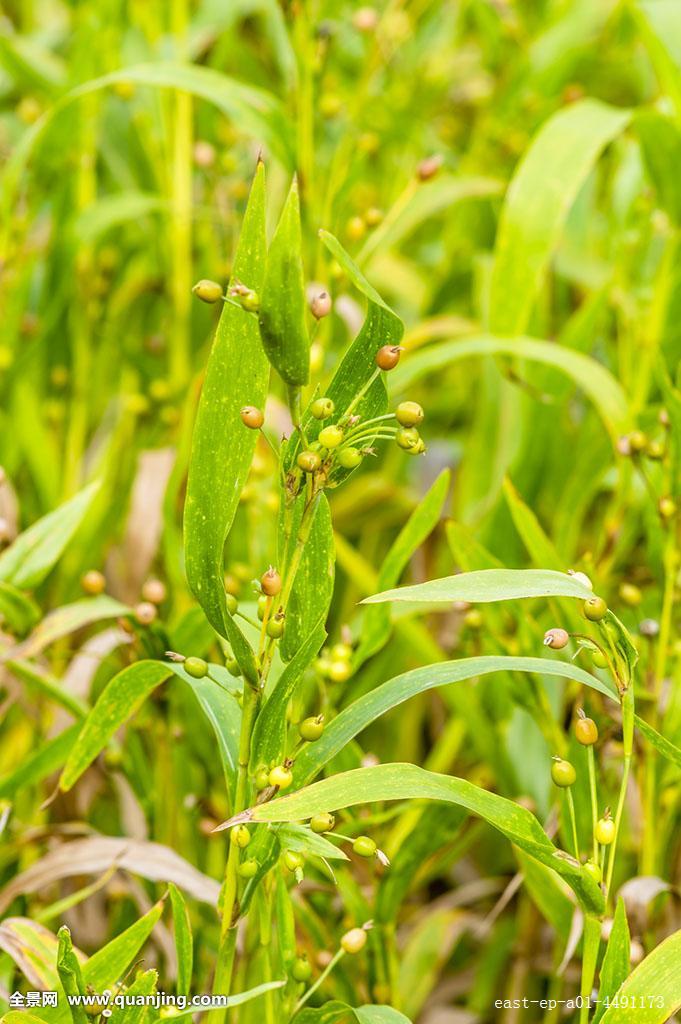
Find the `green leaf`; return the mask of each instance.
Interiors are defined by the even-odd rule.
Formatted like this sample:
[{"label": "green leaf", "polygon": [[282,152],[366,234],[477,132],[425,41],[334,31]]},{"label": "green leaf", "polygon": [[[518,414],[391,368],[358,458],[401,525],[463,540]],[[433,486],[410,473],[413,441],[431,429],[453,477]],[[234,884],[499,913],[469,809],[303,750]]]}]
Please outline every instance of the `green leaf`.
[{"label": "green leaf", "polygon": [[27,684],[29,688],[33,687],[54,702],[64,708],[77,719],[83,719],[89,710],[89,705],[81,698],[76,696],[63,686],[62,682],[42,668],[37,668],[31,661],[16,660],[7,663],[7,668],[17,678]]},{"label": "green leaf", "polygon": [[631,419],[626,395],[620,384],[608,370],[593,358],[581,352],[547,341],[523,336],[505,337],[486,334],[438,343],[416,352],[395,369],[390,376],[391,390],[394,394],[406,392],[414,383],[427,374],[440,372],[458,360],[489,355],[513,355],[554,368],[568,376],[585,394],[594,405],[611,437],[614,441],[629,428]]},{"label": "green leaf", "polygon": [[617,692],[613,685],[606,683],[568,661],[540,658],[523,658],[508,656],[481,656],[428,665],[399,675],[370,691],[340,712],[325,728],[319,740],[301,750],[296,759],[293,770],[295,784],[302,785],[309,781],[356,736],[382,715],[415,695],[440,686],[445,686],[495,672],[523,672],[546,676],[573,679],[617,701]]},{"label": "green leaf", "polygon": [[483,789],[465,780],[431,772],[411,764],[384,764],[373,767],[356,769],[324,779],[294,793],[253,807],[225,823],[221,828],[231,827],[239,821],[266,822],[283,822],[307,819],[323,811],[332,811],[364,803],[393,800],[430,799],[456,804],[483,818],[513,843],[561,875],[573,890],[587,912],[601,914],[605,908],[601,889],[572,858],[554,846],[533,814],[512,801]]},{"label": "green leaf", "polygon": [[503,484],[503,493],[514,524],[532,560],[537,567],[543,567],[563,571],[564,563],[550,540],[544,531],[535,513],[524,501],[510,479],[506,477]]},{"label": "green leaf", "polygon": [[671,763],[681,769],[681,750],[674,744],[656,730],[647,722],[639,716],[635,715],[635,723],[636,727],[639,731],[651,745]]},{"label": "green leaf", "polygon": [[597,1024],[606,1011],[606,1000],[610,1001],[626,979],[630,972],[630,937],[624,901],[620,896],[617,904],[605,953],[600,971],[598,995],[599,1002],[594,1017],[593,1024]]},{"label": "green leaf", "polygon": [[636,115],[634,124],[641,143],[641,150],[648,175],[656,191],[659,204],[669,215],[674,224],[678,226],[681,222],[681,184],[677,170],[681,163],[681,132],[675,121],[656,112],[645,111]]},{"label": "green leaf", "polygon": [[[335,565],[335,554],[331,514],[326,496],[322,492],[315,509],[309,536],[305,543],[287,606],[284,634],[280,643],[281,656],[287,661],[293,658],[310,633],[318,619],[326,619],[333,594]],[[283,516],[280,525],[280,548],[279,561],[282,566],[290,564],[306,502],[305,492],[301,492],[289,512],[291,527],[287,552],[283,550],[285,539]]]},{"label": "green leaf", "polygon": [[133,1002],[137,996],[147,997],[156,993],[158,978],[158,973],[154,968],[137,974],[133,982],[126,989],[125,995],[126,999],[130,999],[130,1003],[119,1007],[114,1007],[109,1020],[111,1024],[144,1024],[148,1021],[154,1021],[158,1019],[153,1003],[141,1002],[137,1005]]},{"label": "green leaf", "polygon": [[40,620],[41,614],[40,609],[32,599],[10,584],[0,581],[0,621],[8,625],[12,630],[20,635],[24,635],[29,630]]},{"label": "green leaf", "polygon": [[[268,992],[281,988],[286,984],[286,980],[276,980],[261,984],[243,992],[230,995],[228,1005],[230,1009],[251,1001]],[[197,1007],[193,1006],[188,1007],[184,1010],[173,1013],[173,1020],[198,1013],[206,1012],[212,1008],[210,1005]],[[224,1011],[224,1004],[215,1004],[218,1009],[222,1008]]]},{"label": "green leaf", "polygon": [[0,655],[0,661],[4,661],[30,658],[39,653],[52,643],[85,627],[104,620],[129,615],[131,609],[110,597],[103,594],[93,598],[86,598],[56,609],[44,618],[26,640]]},{"label": "green leaf", "polygon": [[313,628],[277,681],[274,688],[256,720],[251,747],[251,771],[254,772],[260,764],[267,765],[279,762],[285,751],[287,726],[286,717],[288,705],[302,679],[304,671],[318,652],[325,640],[324,616],[322,616]]},{"label": "green leaf", "polygon": [[41,782],[63,765],[75,743],[81,730],[81,725],[79,721],[41,745],[10,772],[0,779],[0,798],[11,797],[18,792]]},{"label": "green leaf", "polygon": [[70,753],[61,775],[59,785],[62,791],[68,791],[111,739],[119,727],[136,713],[152,691],[173,674],[169,665],[156,661],[141,661],[125,668],[110,680],[82,725],[78,739]]},{"label": "green leaf", "polygon": [[[269,367],[261,347],[256,317],[229,303],[225,303],[212,348],[195,423],[184,516],[186,573],[190,586],[214,628],[230,641],[236,658],[246,677],[253,682],[258,678],[252,649],[226,608],[223,561],[224,545],[232,524],[255,450],[258,433],[243,426],[238,412],[246,404],[263,407],[267,392]],[[233,265],[233,276],[257,291],[261,288],[266,249],[264,167],[258,164]]]},{"label": "green leaf", "polygon": [[322,835],[312,832],[309,828],[292,824],[280,826],[273,830],[282,848],[288,849],[308,855],[328,859],[345,860],[349,859],[343,850]]},{"label": "green leaf", "polygon": [[305,1008],[293,1018],[294,1024],[338,1024],[349,1020],[349,1015],[353,1015],[358,1024],[411,1024],[408,1018],[398,1011],[389,1006],[377,1005],[370,1005],[354,1008],[345,1003],[336,1000],[327,1002],[319,1008]]},{"label": "green leaf", "polygon": [[[450,484],[450,470],[443,470],[411,515],[384,558],[376,586],[381,590],[395,585],[412,556],[429,535],[438,523]],[[363,619],[360,644],[355,656],[356,663],[360,664],[382,648],[390,635],[390,610],[386,607],[379,606],[368,608]]]},{"label": "green leaf", "polygon": [[609,1006],[601,1019],[601,1024],[663,1024],[671,1019],[681,1006],[681,973],[678,966],[681,961],[681,929],[658,945],[634,970],[615,993],[615,1005]]},{"label": "green leaf", "polygon": [[531,569],[527,570],[499,569],[487,569],[447,577],[423,583],[390,590],[364,599],[363,604],[369,604],[393,601],[444,603],[463,601],[474,603],[485,603],[526,598],[551,597],[572,597],[585,600],[593,596],[593,592],[572,575],[550,570]]},{"label": "green leaf", "polygon": [[100,487],[99,481],[91,484],[70,500],[39,520],[21,534],[0,556],[0,580],[24,589],[31,589],[37,586],[47,575],[56,563],[86,515]]},{"label": "green leaf", "polygon": [[[304,276],[302,262],[302,243],[297,179],[294,178],[267,255],[266,270],[261,292],[258,319],[263,347],[272,366],[286,383],[294,388],[306,385],[309,379],[309,339],[306,324],[306,306]],[[243,283],[254,288],[246,278]]]},{"label": "green leaf", "polygon": [[189,995],[191,987],[193,959],[193,938],[190,919],[185,900],[181,892],[173,883],[169,883],[169,892],[173,916],[173,925],[176,951],[177,955],[177,978],[176,991],[178,995]]},{"label": "green leaf", "polygon": [[210,664],[210,673],[221,681],[222,686],[207,677],[197,679],[188,675],[180,663],[170,663],[167,667],[191,689],[212,727],[216,737],[227,784],[230,786],[235,782],[238,756],[238,745],[241,723],[241,710],[237,700],[222,688],[226,686],[233,690],[239,690],[241,684],[222,666]]},{"label": "green leaf", "polygon": [[[0,924],[0,949],[9,955],[30,983],[40,988],[49,990],[62,989],[56,969],[58,947],[58,939],[49,929],[38,923],[23,917],[7,917]],[[41,1007],[41,1013],[46,1016],[46,1008]]]},{"label": "green leaf", "polygon": [[586,99],[558,111],[543,125],[520,162],[508,189],[498,228],[491,284],[490,309],[490,328],[495,333],[521,334],[526,330],[534,303],[541,287],[551,257],[557,245],[570,208],[602,150],[625,128],[631,116],[629,111],[615,108],[593,99]]},{"label": "green leaf", "polygon": [[[74,952],[69,929],[64,925],[58,931],[57,971],[66,996],[81,996],[85,994],[85,989],[80,964]],[[77,1002],[72,1005],[68,1004],[72,1019],[75,1024],[87,1024],[88,1018],[84,1007]]]}]

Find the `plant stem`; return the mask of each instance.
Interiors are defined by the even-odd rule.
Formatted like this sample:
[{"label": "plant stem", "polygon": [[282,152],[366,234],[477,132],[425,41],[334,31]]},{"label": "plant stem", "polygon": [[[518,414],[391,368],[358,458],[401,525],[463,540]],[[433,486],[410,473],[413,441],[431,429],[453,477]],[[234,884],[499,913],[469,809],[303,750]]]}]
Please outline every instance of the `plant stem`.
[{"label": "plant stem", "polygon": [[583,949],[580,994],[582,998],[582,1005],[580,1009],[579,1024],[587,1024],[589,1017],[589,1003],[592,991],[600,942],[601,924],[599,919],[590,915],[586,915],[584,922]]},{"label": "plant stem", "polygon": [[335,954],[327,966],[314,983],[304,994],[295,1006],[293,1017],[297,1014],[314,993],[318,989],[345,954],[345,950],[341,948]]},{"label": "plant stem", "polygon": [[577,833],[575,810],[573,796],[570,788],[566,788],[566,797],[571,824],[574,849],[576,859],[579,861],[580,857],[579,850],[579,845]]},{"label": "plant stem", "polygon": [[589,777],[592,820],[592,830],[593,858],[595,863],[598,864],[598,846],[595,834],[597,819],[597,793],[594,750],[593,746],[588,746],[587,751],[588,771]]},{"label": "plant stem", "polygon": [[339,425],[343,425],[347,420],[359,402],[364,396],[379,376],[382,371],[377,367],[374,371],[371,376],[359,390],[356,394],[339,421]]},{"label": "plant stem", "polygon": [[623,770],[615,818],[615,834],[609,857],[605,889],[606,903],[609,897],[616,856],[616,852],[622,815],[626,796],[633,748],[634,710],[633,681],[630,681],[629,685],[622,697],[623,731]]}]

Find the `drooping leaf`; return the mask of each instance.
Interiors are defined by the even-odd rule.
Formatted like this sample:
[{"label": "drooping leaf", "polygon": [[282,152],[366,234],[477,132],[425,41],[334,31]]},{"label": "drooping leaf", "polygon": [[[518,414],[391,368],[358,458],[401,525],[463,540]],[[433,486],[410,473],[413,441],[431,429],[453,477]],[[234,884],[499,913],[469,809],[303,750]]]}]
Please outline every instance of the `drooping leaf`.
[{"label": "drooping leaf", "polygon": [[69,790],[106,745],[120,726],[134,715],[152,691],[173,674],[169,665],[155,661],[141,661],[127,667],[111,679],[103,691],[83,724],[77,741],[70,753],[61,775],[59,784],[62,791]]},{"label": "drooping leaf", "polygon": [[40,610],[34,601],[11,584],[0,582],[0,622],[21,636],[30,630],[40,619]]},{"label": "drooping leaf", "polygon": [[[9,955],[30,983],[35,986],[49,990],[62,989],[56,968],[58,947],[57,937],[49,929],[38,923],[23,917],[8,917],[0,923],[0,949]],[[40,1013],[44,1015],[44,1007]]]},{"label": "drooping leaf", "polygon": [[545,677],[571,678],[617,701],[617,692],[613,685],[605,682],[568,661],[544,658],[522,658],[510,656],[482,656],[432,664],[409,671],[394,678],[373,689],[345,708],[326,726],[320,739],[302,750],[297,756],[293,770],[295,783],[302,785],[309,781],[359,733],[382,715],[415,695],[440,686],[445,686],[495,672],[515,672],[532,673]]},{"label": "drooping leaf", "polygon": [[[437,525],[449,487],[450,475],[449,470],[443,470],[411,515],[384,558],[377,582],[378,589],[383,590],[395,585],[412,555]],[[362,624],[361,642],[355,656],[356,663],[360,664],[381,649],[390,635],[390,613],[387,607],[378,606],[367,609]]]},{"label": "drooping leaf", "polygon": [[258,318],[263,347],[271,364],[285,383],[297,388],[308,383],[309,376],[309,339],[306,324],[306,300],[301,250],[302,244],[299,201],[297,180],[294,178],[278,224],[267,254],[266,271],[261,291]]},{"label": "drooping leaf", "polygon": [[681,750],[674,744],[655,729],[647,722],[639,716],[635,714],[635,723],[636,727],[645,738],[660,754],[677,767],[681,769]]},{"label": "drooping leaf", "polygon": [[554,846],[533,814],[513,801],[487,791],[465,780],[431,772],[411,764],[384,764],[373,767],[356,769],[324,779],[294,793],[251,808],[224,824],[222,828],[231,827],[239,821],[266,822],[300,821],[319,813],[377,801],[417,799],[433,799],[456,804],[483,818],[520,848],[561,875],[573,890],[588,913],[602,914],[604,904],[602,891],[574,859]]},{"label": "drooping leaf", "polygon": [[390,380],[391,392],[395,394],[405,393],[417,381],[428,374],[440,372],[458,360],[493,355],[513,355],[554,368],[567,376],[580,388],[593,404],[614,442],[630,427],[630,416],[627,399],[621,385],[606,367],[590,356],[551,342],[524,336],[495,336],[488,334],[446,341],[432,345],[413,354],[392,372]]},{"label": "drooping leaf", "polygon": [[96,597],[86,598],[58,608],[48,614],[25,640],[16,646],[5,651],[0,657],[0,661],[31,658],[56,641],[92,624],[130,614],[131,609],[112,598],[103,594]]},{"label": "drooping leaf", "polygon": [[452,576],[390,590],[367,598],[361,603],[368,604],[396,601],[443,603],[462,601],[481,603],[528,598],[551,597],[572,597],[587,601],[594,593],[572,575],[550,570],[539,570],[487,569]]},{"label": "drooping leaf", "polygon": [[656,112],[645,111],[636,115],[634,125],[640,139],[642,153],[647,172],[657,193],[659,204],[667,212],[674,224],[681,224],[681,184],[675,170],[681,161],[681,132],[675,121]]},{"label": "drooping leaf", "polygon": [[0,779],[0,798],[11,797],[20,790],[39,783],[62,766],[75,743],[81,729],[81,723],[77,722],[40,746],[31,754],[20,762],[15,768]]},{"label": "drooping leaf", "polygon": [[20,588],[29,589],[36,587],[47,575],[56,563],[86,515],[100,487],[99,482],[94,482],[64,504],[45,516],[19,535],[16,539],[0,556],[0,580]]},{"label": "drooping leaf", "polygon": [[170,882],[169,891],[173,917],[173,926],[177,959],[177,978],[176,991],[178,995],[189,995],[192,981],[193,949],[193,937],[190,918],[186,904],[181,892],[174,884]]},{"label": "drooping leaf", "polygon": [[532,309],[571,206],[580,188],[603,149],[624,130],[631,116],[629,111],[612,107],[594,99],[584,99],[557,112],[542,126],[520,163],[508,188],[498,230],[490,296],[490,328],[494,333],[520,335],[526,330]]},{"label": "drooping leaf", "polygon": [[[207,368],[194,429],[184,516],[185,555],[187,576],[190,586],[214,628],[231,643],[236,658],[245,675],[254,682],[258,678],[253,651],[226,607],[223,559],[225,541],[230,530],[255,450],[257,432],[244,427],[239,414],[244,404],[263,408],[267,391],[269,366],[261,347],[257,321],[253,315],[226,302],[221,315]],[[262,285],[266,250],[264,168],[259,162],[253,184],[234,261],[232,278],[259,292]]]}]

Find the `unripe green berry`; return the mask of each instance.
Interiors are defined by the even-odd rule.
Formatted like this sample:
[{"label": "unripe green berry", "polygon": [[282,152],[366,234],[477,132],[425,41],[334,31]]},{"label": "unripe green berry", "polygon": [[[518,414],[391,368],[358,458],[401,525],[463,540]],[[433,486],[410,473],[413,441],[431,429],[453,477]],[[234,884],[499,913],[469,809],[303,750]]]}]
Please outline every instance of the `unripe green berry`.
[{"label": "unripe green berry", "polygon": [[242,849],[246,847],[250,843],[251,839],[250,833],[248,829],[245,825],[238,825],[230,831],[230,841]]},{"label": "unripe green berry", "polygon": [[278,639],[282,637],[284,632],[284,617],[277,615],[267,623],[266,632],[269,637],[273,639]]},{"label": "unripe green berry", "polygon": [[206,279],[202,279],[195,284],[192,289],[193,294],[202,301],[206,303],[212,304],[219,301],[223,295],[223,291],[221,285],[214,281]]},{"label": "unripe green berry", "polygon": [[576,779],[576,772],[574,767],[569,761],[558,758],[553,760],[551,767],[551,777],[554,784],[560,788],[567,788],[573,785]]},{"label": "unripe green berry", "polygon": [[343,642],[335,643],[331,650],[331,655],[332,659],[337,660],[348,661],[352,658],[353,650],[350,645]]},{"label": "unripe green berry", "polygon": [[291,968],[291,976],[294,981],[301,983],[308,981],[312,974],[312,968],[305,955],[296,958]]},{"label": "unripe green berry", "polygon": [[268,596],[263,594],[258,597],[257,606],[257,615],[259,620],[263,621],[265,616],[268,604]]},{"label": "unripe green berry", "polygon": [[351,447],[347,447],[340,450],[337,456],[337,462],[342,468],[350,470],[358,467],[361,463],[363,458],[361,453],[358,449]]},{"label": "unripe green berry", "polygon": [[404,427],[416,427],[424,420],[424,410],[418,403],[410,401],[406,401],[398,405],[395,413],[397,421]]},{"label": "unripe green berry", "polygon": [[648,440],[644,432],[638,430],[631,433],[628,438],[630,452],[634,454],[638,454],[645,450],[648,444]]},{"label": "unripe green berry", "polygon": [[322,397],[315,400],[310,407],[310,411],[313,417],[318,420],[323,420],[328,418],[333,415],[335,408],[334,402],[330,399],[326,397]]},{"label": "unripe green berry", "polygon": [[292,784],[292,774],[290,770],[283,765],[274,766],[269,773],[269,784],[283,790]]},{"label": "unripe green berry", "polygon": [[585,600],[583,607],[585,617],[590,621],[595,622],[601,621],[605,616],[608,610],[607,605],[604,599],[596,596]]},{"label": "unripe green berry", "polygon": [[208,671],[208,665],[205,660],[197,657],[189,657],[184,660],[183,666],[186,672],[191,676],[198,679],[206,676]]},{"label": "unripe green berry", "polygon": [[255,776],[255,783],[257,791],[261,791],[265,789],[270,785],[269,778],[269,771],[263,767],[257,770]]},{"label": "unripe green berry", "polygon": [[312,473],[317,471],[321,465],[321,458],[317,452],[307,450],[299,453],[296,460],[298,467],[306,473]]},{"label": "unripe green berry", "polygon": [[352,667],[346,660],[333,660],[330,664],[328,670],[328,677],[333,682],[345,682],[352,674]]},{"label": "unripe green berry", "polygon": [[303,866],[303,859],[301,855],[295,851],[291,850],[286,850],[283,855],[283,860],[285,865],[291,872]]},{"label": "unripe green berry", "polygon": [[319,739],[323,733],[324,727],[324,716],[320,715],[315,717],[308,717],[300,723],[298,728],[301,738],[308,742],[313,742]]},{"label": "unripe green berry", "polygon": [[601,867],[592,860],[587,860],[583,867],[584,871],[598,884],[600,884],[602,877]]},{"label": "unripe green berry", "polygon": [[225,666],[230,674],[235,677],[239,677],[241,674],[241,669],[236,658],[232,657],[226,659]]},{"label": "unripe green berry", "polygon": [[259,296],[254,290],[249,290],[239,297],[238,300],[245,311],[257,313],[259,309]]},{"label": "unripe green berry", "polygon": [[414,449],[420,440],[420,436],[415,427],[402,427],[397,432],[395,439],[398,446],[405,450]]},{"label": "unripe green berry", "polygon": [[334,828],[335,822],[335,816],[328,812],[323,812],[310,819],[310,827],[313,832],[318,834],[330,831]]},{"label": "unripe green berry", "polygon": [[633,584],[624,581],[620,586],[619,591],[619,595],[624,604],[630,607],[637,607],[642,602],[642,595],[640,589]]},{"label": "unripe green berry", "polygon": [[598,668],[604,669],[608,667],[608,659],[602,651],[598,650],[591,651],[591,657],[593,665]]},{"label": "unripe green berry", "polygon": [[347,953],[351,954],[355,954],[361,951],[367,943],[367,934],[365,930],[361,928],[353,928],[344,934],[340,941],[341,948]]},{"label": "unripe green berry", "polygon": [[660,517],[664,520],[668,520],[674,517],[677,511],[677,505],[673,498],[669,496],[661,497],[658,503],[658,510]]},{"label": "unripe green berry", "polygon": [[615,836],[615,823],[610,817],[603,817],[596,822],[595,833],[596,841],[601,845],[607,846],[613,843]]},{"label": "unripe green berry", "polygon": [[658,440],[650,440],[647,446],[645,453],[648,458],[656,461],[664,458],[665,451],[665,447],[664,443]]},{"label": "unripe green berry", "polygon": [[257,873],[259,865],[257,860],[253,858],[249,858],[241,862],[237,870],[240,877],[247,879],[253,878]]},{"label": "unripe green berry", "polygon": [[598,741],[598,729],[596,724],[591,718],[585,717],[578,717],[575,723],[575,737],[580,744],[586,746],[592,746]]},{"label": "unripe green berry", "polygon": [[335,425],[331,425],[322,429],[318,436],[319,443],[325,448],[329,449],[333,449],[337,447],[342,443],[343,437],[343,432],[341,428]]},{"label": "unripe green berry", "polygon": [[466,612],[463,619],[463,623],[468,629],[475,630],[481,629],[484,623],[484,618],[482,612],[476,608],[472,608]]},{"label": "unripe green berry", "polygon": [[238,608],[238,600],[234,595],[230,593],[226,593],[225,598],[227,610],[230,615],[234,615]]},{"label": "unripe green berry", "polygon": [[353,843],[353,850],[357,855],[368,858],[372,857],[375,855],[377,848],[376,844],[369,836],[358,836]]}]

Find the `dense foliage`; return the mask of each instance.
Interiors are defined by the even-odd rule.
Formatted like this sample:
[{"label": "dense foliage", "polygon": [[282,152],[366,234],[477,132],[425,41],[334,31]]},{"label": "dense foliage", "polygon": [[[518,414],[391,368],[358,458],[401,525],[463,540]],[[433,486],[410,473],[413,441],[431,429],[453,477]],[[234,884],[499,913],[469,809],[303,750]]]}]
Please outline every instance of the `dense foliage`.
[{"label": "dense foliage", "polygon": [[[679,228],[681,224],[681,28],[675,1],[389,0],[372,8],[338,0],[175,0],[160,2],[9,0],[0,16],[0,466],[0,1004],[7,1024],[83,1024],[90,1019],[136,1024],[200,1012],[217,1022],[419,1024],[505,1020],[664,1024],[680,1009],[681,647],[679,643],[681,427]],[[230,1005],[182,1006],[178,998],[212,994]]]}]

